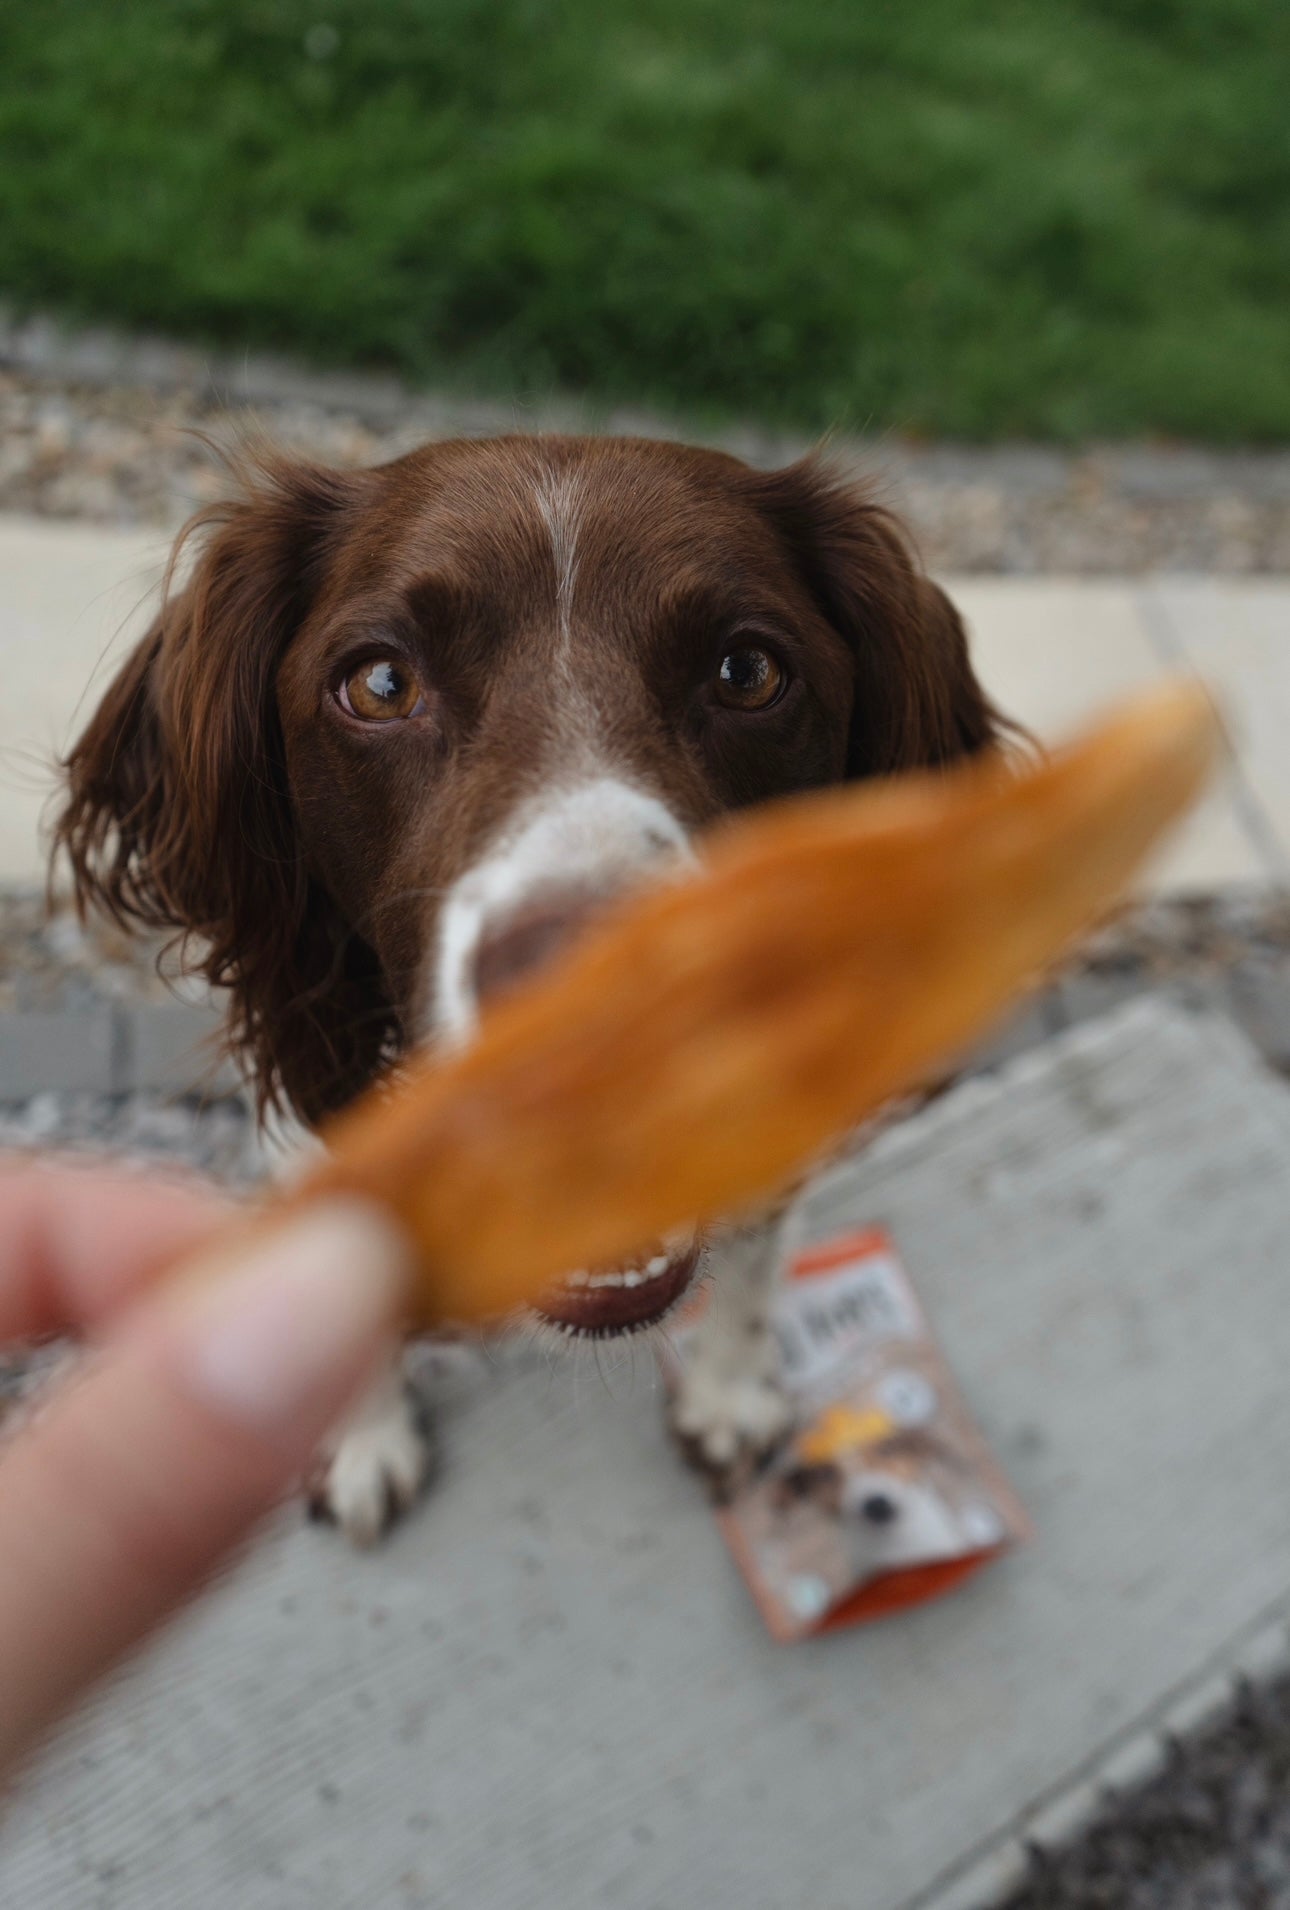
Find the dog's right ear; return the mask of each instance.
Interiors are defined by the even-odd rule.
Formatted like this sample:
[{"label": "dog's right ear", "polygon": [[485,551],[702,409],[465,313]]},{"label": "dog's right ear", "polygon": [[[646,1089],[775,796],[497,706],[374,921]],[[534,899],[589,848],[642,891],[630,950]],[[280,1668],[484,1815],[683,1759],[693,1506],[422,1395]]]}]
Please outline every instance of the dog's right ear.
[{"label": "dog's right ear", "polygon": [[[187,582],[167,590],[156,622],[120,671],[63,765],[68,796],[54,829],[54,853],[68,856],[79,904],[101,907],[121,923],[170,930],[193,945],[194,967],[231,992],[231,1046],[251,1063],[263,1101],[287,1101],[310,1120],[342,1100],[370,1073],[389,1026],[381,1003],[373,1001],[370,967],[303,864],[287,787],[274,687],[278,664],[317,592],[343,519],[365,494],[366,478],[257,454],[240,465],[237,494],[193,518],[176,545],[172,574],[193,539],[199,547]],[[349,1025],[349,1048],[337,1053],[335,1030]]]}]

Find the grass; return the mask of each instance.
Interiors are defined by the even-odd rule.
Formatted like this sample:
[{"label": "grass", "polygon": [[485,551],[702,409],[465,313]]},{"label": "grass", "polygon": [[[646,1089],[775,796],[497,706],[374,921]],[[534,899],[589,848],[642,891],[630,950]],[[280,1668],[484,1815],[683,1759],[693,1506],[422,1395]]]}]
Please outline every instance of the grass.
[{"label": "grass", "polygon": [[1290,9],[1270,0],[639,0],[186,0],[28,0],[0,11],[0,294],[13,302],[218,341],[286,348],[324,362],[391,365],[419,379],[521,396],[562,388],[688,412],[963,437],[1168,434],[1223,441],[1290,439]]}]

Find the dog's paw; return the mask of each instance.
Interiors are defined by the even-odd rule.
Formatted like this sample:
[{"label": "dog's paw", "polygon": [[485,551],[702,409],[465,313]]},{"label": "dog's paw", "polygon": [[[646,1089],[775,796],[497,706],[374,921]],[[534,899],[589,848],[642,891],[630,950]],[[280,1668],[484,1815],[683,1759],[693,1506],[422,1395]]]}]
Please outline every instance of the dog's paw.
[{"label": "dog's paw", "polygon": [[416,1502],[429,1476],[433,1457],[429,1435],[405,1400],[398,1408],[377,1419],[369,1418],[345,1431],[333,1451],[322,1456],[308,1491],[310,1516],[335,1524],[353,1545],[372,1547]]},{"label": "dog's paw", "polygon": [[791,1404],[775,1377],[756,1373],[734,1374],[717,1372],[698,1361],[685,1371],[670,1408],[670,1425],[688,1462],[707,1475],[719,1496],[727,1493],[777,1448],[794,1424]]}]

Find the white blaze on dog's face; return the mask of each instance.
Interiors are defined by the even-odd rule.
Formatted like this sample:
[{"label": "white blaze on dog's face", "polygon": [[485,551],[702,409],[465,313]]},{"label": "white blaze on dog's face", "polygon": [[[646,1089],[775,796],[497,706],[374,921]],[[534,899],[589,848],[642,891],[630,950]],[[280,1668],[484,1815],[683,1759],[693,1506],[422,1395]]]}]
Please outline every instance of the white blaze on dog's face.
[{"label": "white blaze on dog's face", "polygon": [[630,888],[694,861],[687,830],[662,799],[607,773],[535,796],[523,804],[486,853],[451,886],[441,909],[426,1019],[432,1033],[453,1043],[467,1040],[477,1024],[481,1002],[549,957],[603,907]]},{"label": "white blaze on dog's face", "polygon": [[[530,798],[485,854],[453,884],[440,911],[426,1018],[433,1035],[456,1044],[470,1039],[484,1003],[554,956],[607,904],[630,888],[694,862],[685,828],[662,800],[609,773]],[[688,1288],[699,1259],[698,1243],[691,1236],[640,1254],[632,1264],[577,1270],[536,1309],[541,1319],[572,1334],[597,1337],[640,1330],[664,1318]]]},{"label": "white blaze on dog's face", "polygon": [[688,832],[664,799],[631,779],[629,764],[618,761],[580,671],[574,622],[583,517],[587,504],[585,473],[574,464],[542,471],[532,485],[533,503],[549,544],[553,589],[543,720],[538,731],[538,787],[503,820],[485,851],[451,886],[440,913],[428,1019],[434,1034],[461,1042],[474,1030],[481,1001],[547,959],[586,919],[668,859],[688,853]]},{"label": "white blaze on dog's face", "polygon": [[[604,907],[626,891],[682,861],[693,862],[687,829],[662,797],[629,780],[630,766],[614,762],[581,682],[573,630],[582,490],[577,468],[550,475],[534,487],[535,502],[549,539],[554,583],[554,630],[539,764],[547,782],[517,802],[481,855],[451,884],[438,915],[424,1021],[431,1038],[459,1044],[470,1039],[484,1003],[549,961]],[[584,1335],[637,1330],[661,1318],[688,1287],[699,1255],[693,1238],[641,1256],[635,1264],[575,1272],[539,1311],[550,1323]]]}]

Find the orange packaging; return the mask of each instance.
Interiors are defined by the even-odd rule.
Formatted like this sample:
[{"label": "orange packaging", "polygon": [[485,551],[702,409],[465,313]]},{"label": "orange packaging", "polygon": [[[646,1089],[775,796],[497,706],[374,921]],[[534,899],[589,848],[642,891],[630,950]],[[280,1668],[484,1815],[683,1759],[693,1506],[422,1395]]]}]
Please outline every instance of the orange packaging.
[{"label": "orange packaging", "polygon": [[[790,1263],[772,1314],[783,1381],[797,1409],[795,1430],[782,1447],[717,1510],[718,1524],[773,1636],[783,1642],[886,1616],[946,1593],[1031,1532],[1026,1513],[967,1410],[891,1239],[883,1230],[870,1228],[800,1252]],[[684,1320],[675,1338],[676,1360],[683,1365],[688,1337]]]}]

